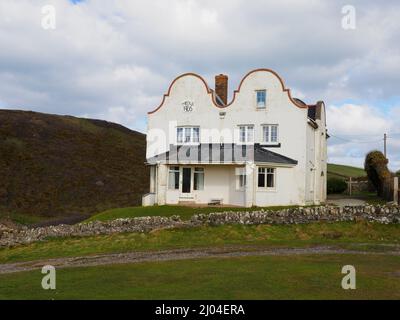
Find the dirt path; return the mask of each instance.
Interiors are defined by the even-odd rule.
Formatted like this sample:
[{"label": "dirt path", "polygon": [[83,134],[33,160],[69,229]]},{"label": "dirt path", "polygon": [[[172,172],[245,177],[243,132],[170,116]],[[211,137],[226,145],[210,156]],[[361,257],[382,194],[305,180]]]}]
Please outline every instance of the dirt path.
[{"label": "dirt path", "polygon": [[78,267],[132,263],[166,261],[207,258],[224,258],[235,257],[258,256],[300,255],[329,254],[365,254],[388,255],[400,255],[399,249],[393,251],[377,252],[352,250],[323,246],[304,248],[262,248],[255,246],[231,246],[233,247],[217,248],[185,249],[159,251],[133,252],[114,254],[107,254],[79,257],[73,257],[50,259],[4,264],[0,264],[0,274],[4,274],[25,271],[40,269],[45,265],[51,265],[57,268]]}]

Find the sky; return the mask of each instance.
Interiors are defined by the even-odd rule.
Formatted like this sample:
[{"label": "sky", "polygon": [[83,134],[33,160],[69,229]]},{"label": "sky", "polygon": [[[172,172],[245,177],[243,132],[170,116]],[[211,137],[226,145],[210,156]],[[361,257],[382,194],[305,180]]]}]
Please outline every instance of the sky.
[{"label": "sky", "polygon": [[310,104],[323,99],[327,108],[327,123],[330,136],[328,143],[328,161],[334,163],[362,166],[366,153],[373,149],[383,150],[383,133],[388,135],[387,145],[389,165],[392,170],[400,170],[400,1],[348,0],[344,1],[312,0],[249,1],[243,0],[129,0],[73,0],[0,0],[0,109],[18,109],[102,119],[119,123],[132,129],[145,132],[147,112],[158,106],[171,81],[184,72],[198,72],[213,87],[215,74],[223,73],[229,76],[230,95],[246,73],[254,68],[271,68],[280,75],[294,96]]}]

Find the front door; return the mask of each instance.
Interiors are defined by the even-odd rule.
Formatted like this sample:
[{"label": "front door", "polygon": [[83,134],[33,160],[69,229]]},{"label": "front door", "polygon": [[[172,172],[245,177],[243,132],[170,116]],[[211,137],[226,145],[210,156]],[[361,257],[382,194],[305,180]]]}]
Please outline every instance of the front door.
[{"label": "front door", "polygon": [[182,177],[182,193],[186,193],[186,194],[191,192],[191,168],[183,168]]}]

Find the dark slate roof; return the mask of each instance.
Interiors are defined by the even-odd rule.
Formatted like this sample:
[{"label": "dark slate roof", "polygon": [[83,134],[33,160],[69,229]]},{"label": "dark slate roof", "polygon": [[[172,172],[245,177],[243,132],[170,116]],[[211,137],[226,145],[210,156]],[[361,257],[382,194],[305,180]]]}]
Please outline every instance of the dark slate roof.
[{"label": "dark slate roof", "polygon": [[306,106],[306,103],[300,99],[298,98],[293,98],[295,101],[305,106]]},{"label": "dark slate roof", "polygon": [[249,161],[253,161],[256,163],[270,163],[295,165],[299,162],[295,160],[264,148],[258,144],[250,145],[224,144],[201,144],[199,145],[183,145],[179,146],[171,145],[169,151],[148,159],[147,160],[147,164],[155,164],[157,161],[173,163],[187,162],[204,163],[228,163]]},{"label": "dark slate roof", "polygon": [[255,163],[262,162],[274,163],[283,164],[291,164],[295,165],[299,162],[298,161],[269,150],[261,147],[260,146],[256,144],[254,150],[255,150],[254,155],[254,157]]}]

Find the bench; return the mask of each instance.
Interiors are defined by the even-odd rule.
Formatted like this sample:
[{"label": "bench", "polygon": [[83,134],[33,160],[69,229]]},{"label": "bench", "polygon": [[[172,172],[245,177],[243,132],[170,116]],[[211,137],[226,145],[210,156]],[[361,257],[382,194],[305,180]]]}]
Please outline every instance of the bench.
[{"label": "bench", "polygon": [[221,205],[223,200],[222,198],[212,198],[208,204],[209,205]]}]

